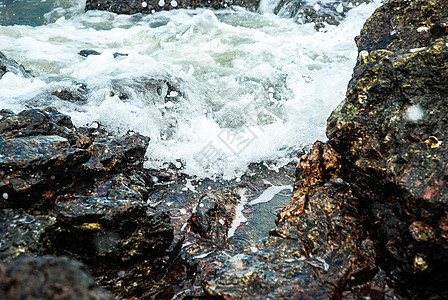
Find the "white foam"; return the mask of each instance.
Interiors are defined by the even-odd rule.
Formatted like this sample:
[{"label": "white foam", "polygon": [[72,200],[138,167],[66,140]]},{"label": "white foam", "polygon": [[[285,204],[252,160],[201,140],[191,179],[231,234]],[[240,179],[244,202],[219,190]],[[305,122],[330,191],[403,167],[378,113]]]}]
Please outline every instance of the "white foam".
[{"label": "white foam", "polygon": [[247,220],[243,214],[242,212],[244,208],[248,201],[247,197],[245,195],[246,189],[241,189],[239,192],[240,197],[240,201],[236,207],[235,210],[235,217],[233,221],[231,226],[228,231],[227,238],[230,239],[235,233],[235,232],[239,226],[243,223],[247,222]]},{"label": "white foam", "polygon": [[0,80],[0,92],[1,98],[21,98],[34,96],[41,88],[45,86],[44,82],[37,78],[25,78],[20,74],[15,74],[11,72],[6,72]]},{"label": "white foam", "polygon": [[[379,4],[363,5],[350,11],[346,19],[337,27],[327,25],[326,32],[316,32],[312,24],[299,25],[292,20],[279,18],[271,14],[260,15],[242,10],[233,13],[203,9],[162,11],[148,16],[129,16],[97,11],[83,13],[81,0],[69,6],[70,1],[60,0],[61,7],[48,14],[49,25],[33,27],[25,26],[0,27],[0,43],[5,54],[15,58],[40,77],[24,82],[22,78],[15,82],[7,76],[0,80],[0,106],[16,110],[26,107],[27,101],[40,90],[51,89],[53,81],[76,82],[86,83],[90,92],[87,105],[54,101],[51,105],[72,116],[75,125],[90,124],[95,121],[119,134],[132,130],[152,137],[145,166],[154,168],[181,161],[184,172],[201,177],[221,176],[225,178],[234,178],[243,174],[249,164],[268,160],[277,165],[288,162],[291,155],[317,140],[325,140],[326,118],[344,97],[347,83],[350,78],[357,53],[353,38],[357,35],[365,20]],[[164,95],[160,96],[144,83],[147,78],[161,78],[173,83],[178,89],[164,104]],[[118,83],[125,86],[129,98],[124,100],[110,94],[111,87]],[[85,58],[76,54],[83,49],[95,49],[103,54]],[[129,54],[114,60],[114,52]],[[42,99],[42,106],[51,104]]]},{"label": "white foam", "polygon": [[289,185],[285,185],[283,186],[272,186],[266,189],[260,196],[253,200],[248,203],[248,205],[254,205],[271,201],[277,194],[284,190],[288,190],[291,191],[293,186]]}]

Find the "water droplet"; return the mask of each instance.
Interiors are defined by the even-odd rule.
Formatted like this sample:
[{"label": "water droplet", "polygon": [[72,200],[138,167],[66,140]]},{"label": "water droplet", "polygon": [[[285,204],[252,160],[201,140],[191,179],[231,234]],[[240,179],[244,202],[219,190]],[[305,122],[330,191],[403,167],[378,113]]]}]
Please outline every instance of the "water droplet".
[{"label": "water droplet", "polygon": [[337,6],[336,10],[337,12],[342,13],[344,11],[342,3],[341,3]]}]

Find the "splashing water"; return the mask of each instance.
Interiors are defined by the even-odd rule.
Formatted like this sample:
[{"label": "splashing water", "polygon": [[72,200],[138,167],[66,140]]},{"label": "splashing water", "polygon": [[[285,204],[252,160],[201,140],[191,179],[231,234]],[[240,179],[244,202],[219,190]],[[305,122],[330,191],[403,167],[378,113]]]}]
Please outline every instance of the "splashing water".
[{"label": "splashing water", "polygon": [[[150,136],[151,142],[147,154],[146,167],[157,168],[171,162],[188,174],[203,177],[233,178],[242,174],[250,163],[266,161],[277,167],[289,162],[296,154],[316,140],[325,138],[326,118],[343,98],[356,59],[357,51],[353,39],[359,32],[364,21],[380,3],[362,5],[350,11],[340,26],[327,26],[324,31],[315,31],[313,24],[300,25],[289,19],[283,19],[271,14],[273,3],[263,2],[263,14],[249,12],[239,8],[215,11],[205,9],[165,11],[146,16],[140,15],[129,16],[97,11],[83,12],[83,1],[54,1],[52,9],[34,24],[7,26],[10,22],[0,17],[0,50],[32,70],[36,78],[23,78],[18,75],[7,73],[0,81],[0,107],[18,111],[27,107],[41,107],[52,106],[71,116],[76,125],[81,126],[97,122],[117,134],[123,134],[130,130]],[[48,96],[62,90],[76,91],[82,88],[85,101],[68,101]],[[82,49],[94,49],[102,54],[83,57],[77,54]]]}]

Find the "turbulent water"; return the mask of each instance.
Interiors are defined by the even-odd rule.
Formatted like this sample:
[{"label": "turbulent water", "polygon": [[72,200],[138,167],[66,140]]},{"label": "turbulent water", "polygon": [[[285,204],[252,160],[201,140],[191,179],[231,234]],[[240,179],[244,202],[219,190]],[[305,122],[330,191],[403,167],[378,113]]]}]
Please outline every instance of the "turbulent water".
[{"label": "turbulent water", "polygon": [[[27,107],[43,107],[52,106],[70,115],[77,126],[104,126],[118,134],[135,131],[151,137],[151,143],[147,153],[146,167],[160,167],[170,162],[187,174],[202,177],[234,178],[243,174],[250,163],[263,162],[271,168],[276,168],[292,160],[298,153],[316,140],[325,140],[326,118],[343,98],[357,55],[354,39],[365,20],[379,4],[361,5],[351,11],[339,26],[326,26],[324,30],[316,31],[313,24],[299,24],[290,19],[280,18],[271,13],[276,1],[262,1],[262,13],[253,13],[238,7],[215,11],[205,9],[164,11],[149,15],[120,15],[97,11],[84,12],[85,1],[18,1],[0,1],[0,50],[33,71],[35,78],[30,80],[8,72],[0,81],[0,108],[7,108],[17,112]],[[81,90],[86,99],[82,101],[64,101],[47,95],[64,89]],[[97,50],[102,55],[79,56],[78,52],[84,49]]]}]

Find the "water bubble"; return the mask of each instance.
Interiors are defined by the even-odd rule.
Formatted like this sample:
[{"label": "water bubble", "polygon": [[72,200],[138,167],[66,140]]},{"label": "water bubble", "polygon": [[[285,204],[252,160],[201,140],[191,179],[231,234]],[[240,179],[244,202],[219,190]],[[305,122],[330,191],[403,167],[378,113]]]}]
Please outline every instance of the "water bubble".
[{"label": "water bubble", "polygon": [[175,105],[173,102],[169,101],[168,100],[165,104],[165,107],[168,108],[173,108]]},{"label": "water bubble", "polygon": [[175,91],[171,91],[168,96],[169,97],[175,97],[179,95],[179,93]]},{"label": "water bubble", "polygon": [[7,194],[6,192],[2,194],[2,197],[6,200],[7,200],[9,196],[8,193]]},{"label": "water bubble", "polygon": [[337,7],[336,10],[337,12],[342,13],[344,9],[343,10],[343,6],[341,2]]},{"label": "water bubble", "polygon": [[417,32],[421,33],[422,32],[428,32],[429,30],[429,28],[425,26],[423,26],[418,28],[417,27]]},{"label": "water bubble", "polygon": [[158,3],[159,6],[163,7],[165,5],[165,1],[164,0],[160,0]]},{"label": "water bubble", "polygon": [[141,6],[142,4],[142,7],[146,8],[147,7],[147,3],[146,2],[142,2]]},{"label": "water bubble", "polygon": [[172,0],[170,3],[172,7],[177,7],[178,3],[174,0]]}]

